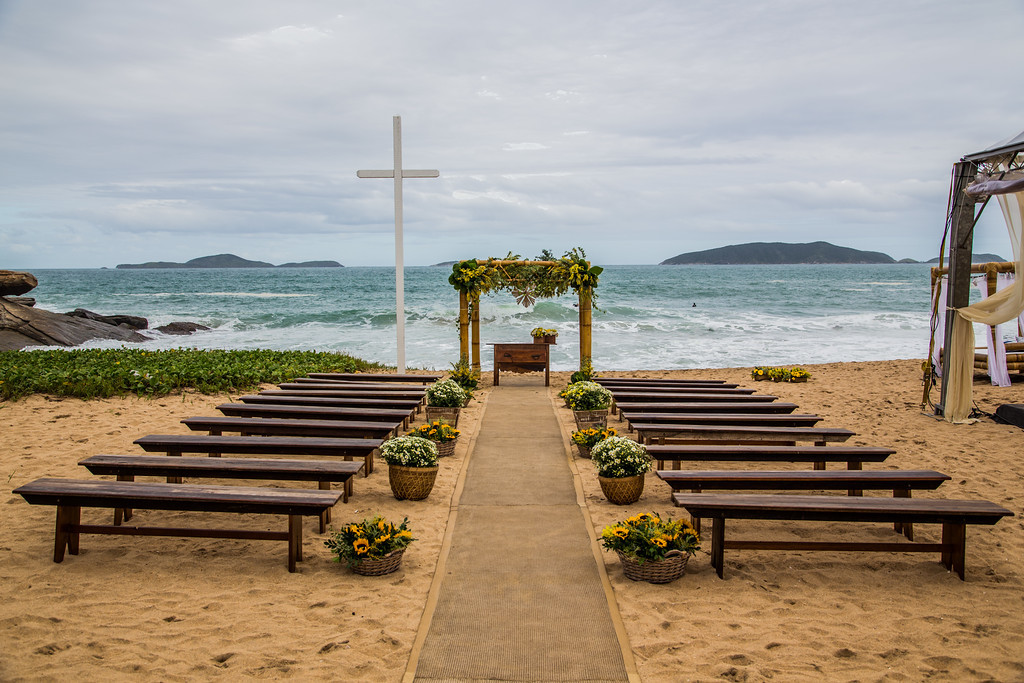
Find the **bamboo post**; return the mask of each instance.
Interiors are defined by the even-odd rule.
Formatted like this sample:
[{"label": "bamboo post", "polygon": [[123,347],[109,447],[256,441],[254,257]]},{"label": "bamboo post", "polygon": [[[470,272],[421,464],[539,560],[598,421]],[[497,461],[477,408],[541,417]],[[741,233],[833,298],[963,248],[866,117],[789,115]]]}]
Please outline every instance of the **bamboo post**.
[{"label": "bamboo post", "polygon": [[459,298],[459,303],[460,307],[459,318],[460,354],[460,361],[469,362],[469,310],[468,297],[466,292],[460,291]]},{"label": "bamboo post", "polygon": [[580,340],[580,370],[583,370],[585,366],[590,362],[592,355],[592,334],[591,330],[592,312],[592,290],[588,287],[580,289],[579,296],[579,318]]},{"label": "bamboo post", "polygon": [[471,315],[472,347],[472,369],[476,371],[481,371],[480,350],[480,295],[478,294],[473,297]]}]

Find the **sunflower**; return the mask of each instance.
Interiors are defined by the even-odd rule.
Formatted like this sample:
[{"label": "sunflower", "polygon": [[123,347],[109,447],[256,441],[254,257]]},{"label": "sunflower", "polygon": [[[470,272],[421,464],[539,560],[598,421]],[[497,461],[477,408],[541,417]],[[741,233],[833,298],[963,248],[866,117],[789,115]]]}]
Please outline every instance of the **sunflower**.
[{"label": "sunflower", "polygon": [[368,552],[370,545],[366,538],[361,538],[356,540],[353,544],[353,548],[357,554],[365,554]]}]

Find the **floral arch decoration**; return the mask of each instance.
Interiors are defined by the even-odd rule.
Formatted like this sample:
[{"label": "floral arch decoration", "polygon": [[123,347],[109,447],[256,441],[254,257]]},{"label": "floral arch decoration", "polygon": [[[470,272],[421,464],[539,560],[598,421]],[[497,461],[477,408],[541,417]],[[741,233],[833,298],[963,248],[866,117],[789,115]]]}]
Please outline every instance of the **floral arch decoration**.
[{"label": "floral arch decoration", "polygon": [[597,299],[596,287],[603,268],[591,265],[582,248],[576,247],[557,258],[546,249],[535,260],[522,260],[520,255],[510,253],[503,259],[472,259],[454,263],[449,282],[460,294],[460,362],[471,362],[474,370],[480,371],[480,296],[497,291],[508,291],[524,306],[529,307],[539,298],[557,297],[572,290],[579,296],[580,346],[580,370],[588,369],[591,365],[591,323],[592,309]]}]

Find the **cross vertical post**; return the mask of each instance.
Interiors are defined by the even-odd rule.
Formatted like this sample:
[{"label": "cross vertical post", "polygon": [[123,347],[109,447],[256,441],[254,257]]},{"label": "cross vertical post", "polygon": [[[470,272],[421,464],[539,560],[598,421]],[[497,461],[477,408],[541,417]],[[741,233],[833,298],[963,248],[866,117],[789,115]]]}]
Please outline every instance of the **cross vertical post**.
[{"label": "cross vertical post", "polygon": [[393,170],[357,170],[357,178],[394,178],[395,226],[396,302],[397,359],[397,373],[405,373],[405,324],[404,277],[403,214],[403,178],[439,178],[439,170],[402,170],[401,131],[401,116],[393,116]]}]

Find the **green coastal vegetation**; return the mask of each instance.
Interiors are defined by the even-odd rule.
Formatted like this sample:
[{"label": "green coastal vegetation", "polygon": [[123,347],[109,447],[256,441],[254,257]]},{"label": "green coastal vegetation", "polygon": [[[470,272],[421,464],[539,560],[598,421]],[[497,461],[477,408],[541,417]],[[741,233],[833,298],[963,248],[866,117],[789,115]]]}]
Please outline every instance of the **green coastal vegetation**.
[{"label": "green coastal vegetation", "polygon": [[313,372],[380,372],[385,366],[334,352],[250,350],[205,350],[193,349],[147,350],[122,348],[118,349],[80,349],[45,351],[0,351],[0,400],[13,400],[36,393],[90,399],[132,394],[153,397],[187,389],[205,393],[213,393],[254,390],[262,383],[277,383]]}]

